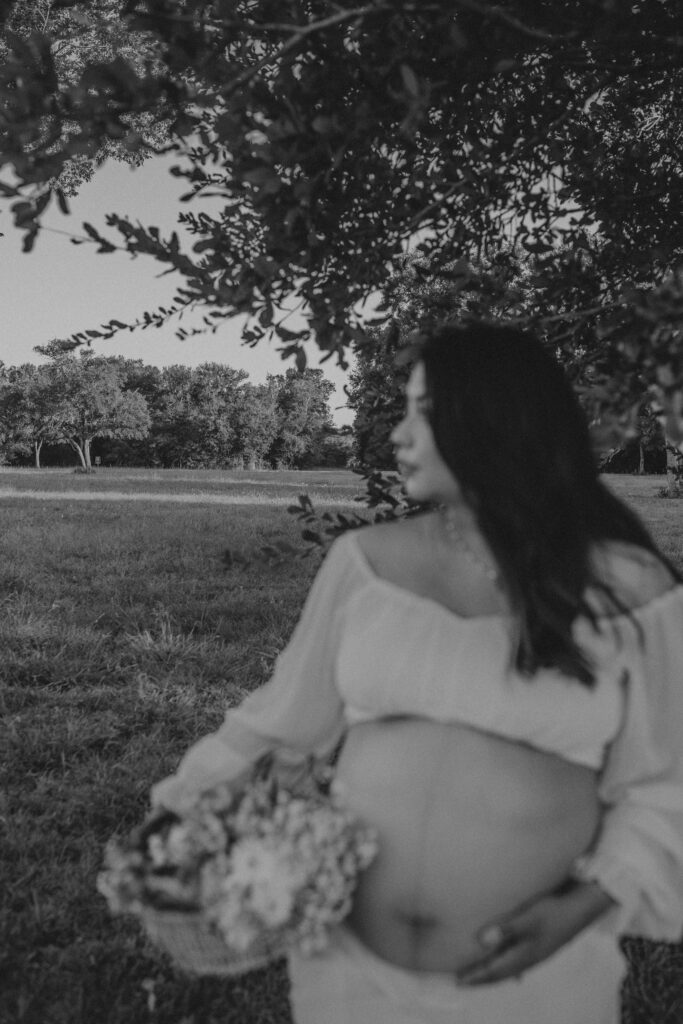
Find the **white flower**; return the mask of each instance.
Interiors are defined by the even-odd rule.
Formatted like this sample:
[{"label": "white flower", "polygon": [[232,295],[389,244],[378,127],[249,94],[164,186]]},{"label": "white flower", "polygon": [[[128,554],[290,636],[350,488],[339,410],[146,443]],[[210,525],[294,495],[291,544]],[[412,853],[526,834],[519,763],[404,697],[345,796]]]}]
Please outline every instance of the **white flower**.
[{"label": "white flower", "polygon": [[195,844],[192,833],[187,825],[173,825],[169,831],[166,840],[166,853],[167,863],[175,865],[182,865],[191,859],[194,852]]},{"label": "white flower", "polygon": [[278,880],[271,880],[267,882],[258,883],[252,886],[249,901],[251,908],[262,920],[265,925],[275,928],[284,925],[288,921],[294,905],[294,898],[291,889],[283,884],[278,884]]},{"label": "white flower", "polygon": [[203,906],[209,908],[217,901],[222,899],[224,894],[229,889],[225,882],[230,873],[230,861],[228,855],[220,854],[208,860],[202,865],[199,875],[200,898]]},{"label": "white flower", "polygon": [[311,827],[315,843],[323,846],[340,838],[339,831],[339,824],[332,819],[330,815],[315,815],[311,822]]},{"label": "white flower", "polygon": [[216,814],[202,809],[201,813],[197,813],[187,818],[185,826],[193,839],[195,850],[214,854],[219,853],[225,849],[228,841],[224,823]]},{"label": "white flower", "polygon": [[165,842],[161,834],[154,834],[149,837],[148,844],[148,851],[152,864],[154,868],[163,867],[168,864],[168,860]]},{"label": "white flower", "polygon": [[324,931],[314,930],[309,934],[302,936],[298,944],[299,949],[303,956],[309,957],[322,952],[326,949],[329,944],[329,937]]},{"label": "white flower", "polygon": [[276,851],[257,839],[245,838],[236,843],[230,851],[231,869],[232,875],[243,883],[265,881],[275,878],[283,867],[282,859]]}]

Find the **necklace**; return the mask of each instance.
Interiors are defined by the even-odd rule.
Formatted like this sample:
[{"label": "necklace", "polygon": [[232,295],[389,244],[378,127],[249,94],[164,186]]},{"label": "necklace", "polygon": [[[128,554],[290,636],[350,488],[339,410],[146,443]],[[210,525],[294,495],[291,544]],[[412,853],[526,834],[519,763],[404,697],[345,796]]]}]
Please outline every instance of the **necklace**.
[{"label": "necklace", "polygon": [[446,506],[443,510],[443,520],[449,542],[466,557],[468,561],[493,583],[498,586],[500,579],[500,575],[498,571],[491,563],[476,552],[471,546],[464,535],[456,524],[456,513],[452,507]]}]

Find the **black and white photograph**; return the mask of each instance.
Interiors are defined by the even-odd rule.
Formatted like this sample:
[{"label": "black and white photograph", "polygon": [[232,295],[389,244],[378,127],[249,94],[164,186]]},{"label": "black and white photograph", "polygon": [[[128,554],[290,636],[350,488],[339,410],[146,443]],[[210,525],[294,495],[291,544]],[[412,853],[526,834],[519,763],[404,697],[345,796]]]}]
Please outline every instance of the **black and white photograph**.
[{"label": "black and white photograph", "polygon": [[0,1023],[5,1024],[683,1024],[683,1],[651,0],[0,0],[0,242],[4,328],[0,341]]}]

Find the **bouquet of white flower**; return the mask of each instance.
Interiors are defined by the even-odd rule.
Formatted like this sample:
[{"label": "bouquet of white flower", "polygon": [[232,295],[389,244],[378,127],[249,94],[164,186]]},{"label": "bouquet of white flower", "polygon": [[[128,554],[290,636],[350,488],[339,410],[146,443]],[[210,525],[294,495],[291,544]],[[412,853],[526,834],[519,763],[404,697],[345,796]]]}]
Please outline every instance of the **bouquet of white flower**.
[{"label": "bouquet of white flower", "polygon": [[375,833],[358,825],[344,807],[333,781],[328,787],[313,785],[304,796],[287,790],[259,764],[252,778],[238,789],[225,784],[204,792],[182,816],[163,812],[135,831],[127,841],[110,840],[105,853],[105,869],[99,874],[97,884],[113,912],[132,914],[140,919],[153,941],[164,948],[182,968],[200,974],[238,974],[270,961],[294,945],[307,955],[326,948],[328,929],[348,915],[358,874],[372,861],[377,849]]}]

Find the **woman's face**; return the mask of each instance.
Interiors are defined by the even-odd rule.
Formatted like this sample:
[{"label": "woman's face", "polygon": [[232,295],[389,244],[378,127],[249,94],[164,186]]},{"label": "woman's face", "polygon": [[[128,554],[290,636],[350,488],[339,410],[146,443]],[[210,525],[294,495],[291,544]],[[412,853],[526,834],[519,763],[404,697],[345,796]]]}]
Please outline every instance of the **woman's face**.
[{"label": "woman's face", "polygon": [[429,501],[456,505],[462,501],[462,493],[455,478],[437,449],[428,416],[430,399],[427,393],[424,365],[418,362],[413,369],[406,387],[406,410],[403,418],[392,432],[391,437],[399,470],[403,476],[405,489],[411,499],[421,502]]}]

